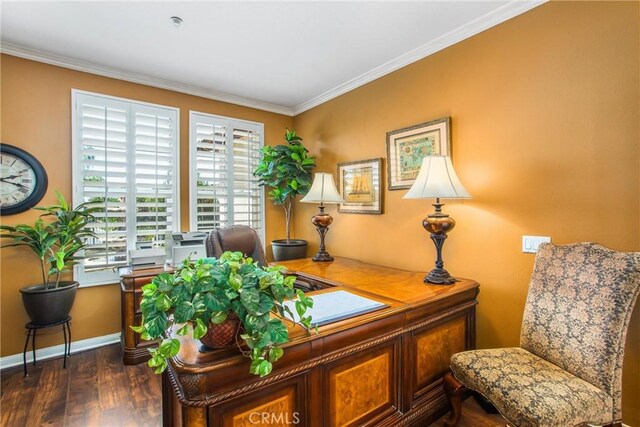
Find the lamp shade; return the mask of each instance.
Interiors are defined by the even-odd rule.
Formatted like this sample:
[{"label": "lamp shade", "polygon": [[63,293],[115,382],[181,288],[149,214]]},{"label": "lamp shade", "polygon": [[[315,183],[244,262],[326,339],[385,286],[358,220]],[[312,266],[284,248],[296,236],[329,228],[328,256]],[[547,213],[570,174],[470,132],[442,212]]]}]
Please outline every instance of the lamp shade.
[{"label": "lamp shade", "polygon": [[427,156],[423,160],[418,176],[412,186],[403,198],[407,199],[440,198],[469,199],[471,196],[462,184],[457,175],[453,167],[450,157],[446,156]]},{"label": "lamp shade", "polygon": [[304,203],[339,203],[344,202],[343,198],[341,197],[336,188],[332,174],[326,173],[316,173],[311,187],[308,193],[300,201]]}]

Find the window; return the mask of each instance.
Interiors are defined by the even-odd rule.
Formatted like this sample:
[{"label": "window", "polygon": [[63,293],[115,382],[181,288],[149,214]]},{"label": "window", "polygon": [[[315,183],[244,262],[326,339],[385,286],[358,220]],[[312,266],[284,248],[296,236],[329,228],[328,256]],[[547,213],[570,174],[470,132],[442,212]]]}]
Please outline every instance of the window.
[{"label": "window", "polygon": [[261,158],[260,149],[263,145],[263,124],[194,112],[190,112],[190,196],[191,230],[206,230],[236,224],[248,225],[255,229],[264,241],[264,193],[253,173]]},{"label": "window", "polygon": [[179,224],[179,185],[178,136],[179,132],[178,109],[73,90],[73,172],[74,200],[76,204],[91,201],[99,208],[91,228],[96,237],[91,239],[86,249],[83,262],[75,268],[76,279],[84,285],[115,283],[118,279],[117,267],[127,265],[128,250],[136,248],[136,242],[149,242],[155,247],[164,247],[165,233],[177,231]]}]

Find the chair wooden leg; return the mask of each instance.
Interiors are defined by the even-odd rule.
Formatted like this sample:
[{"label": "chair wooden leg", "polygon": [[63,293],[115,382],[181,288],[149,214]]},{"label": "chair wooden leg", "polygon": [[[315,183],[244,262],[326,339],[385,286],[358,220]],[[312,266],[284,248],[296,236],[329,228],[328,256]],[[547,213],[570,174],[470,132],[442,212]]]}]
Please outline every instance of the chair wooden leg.
[{"label": "chair wooden leg", "polygon": [[462,396],[465,391],[467,391],[467,388],[455,378],[451,372],[449,372],[444,376],[443,387],[451,405],[451,411],[449,417],[443,420],[446,427],[455,427],[459,421],[462,410]]}]

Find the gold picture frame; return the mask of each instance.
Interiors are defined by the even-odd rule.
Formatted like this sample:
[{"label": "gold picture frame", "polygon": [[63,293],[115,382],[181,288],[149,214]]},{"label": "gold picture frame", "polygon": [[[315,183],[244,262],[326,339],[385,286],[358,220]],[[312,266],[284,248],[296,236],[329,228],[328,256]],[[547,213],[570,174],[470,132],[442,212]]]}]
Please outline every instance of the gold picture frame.
[{"label": "gold picture frame", "polygon": [[371,159],[351,162],[338,163],[338,181],[339,191],[345,202],[339,204],[338,209],[339,213],[376,214],[383,214],[382,186],[382,158]]},{"label": "gold picture frame", "polygon": [[450,132],[451,120],[449,116],[440,119],[393,131],[387,133],[387,174],[389,190],[407,189],[411,187],[417,176],[424,157],[432,155],[445,156],[450,156]]}]

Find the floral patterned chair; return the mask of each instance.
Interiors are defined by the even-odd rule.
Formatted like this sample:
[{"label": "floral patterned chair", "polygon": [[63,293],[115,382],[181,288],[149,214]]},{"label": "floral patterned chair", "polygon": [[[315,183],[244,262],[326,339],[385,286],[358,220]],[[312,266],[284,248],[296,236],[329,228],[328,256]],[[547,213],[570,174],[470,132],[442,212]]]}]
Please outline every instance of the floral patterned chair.
[{"label": "floral patterned chair", "polygon": [[551,426],[566,427],[587,423],[601,425],[621,425],[622,367],[626,333],[633,308],[640,289],[640,253],[615,252],[593,242],[565,245],[542,244],[539,248],[527,298],[521,332],[520,347],[460,352],[452,356],[450,373],[445,376],[444,387],[452,405],[451,415],[445,421],[446,426],[456,426],[461,410],[461,396],[467,388],[478,392],[489,400],[511,424],[518,426]]}]

